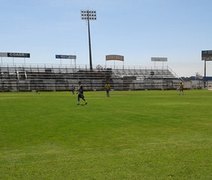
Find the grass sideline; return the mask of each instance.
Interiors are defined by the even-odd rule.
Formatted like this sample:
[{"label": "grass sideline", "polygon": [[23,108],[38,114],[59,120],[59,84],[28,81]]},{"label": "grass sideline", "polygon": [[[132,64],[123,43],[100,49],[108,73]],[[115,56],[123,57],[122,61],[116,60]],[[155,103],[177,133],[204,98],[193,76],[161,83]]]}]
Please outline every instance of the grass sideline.
[{"label": "grass sideline", "polygon": [[105,92],[85,92],[85,96],[88,102],[87,106],[77,106],[76,97],[69,92],[14,93],[0,93],[0,179],[121,179],[201,179],[208,180],[212,178],[212,91],[199,90],[197,91],[186,91],[184,95],[180,96],[176,91],[115,91],[111,92],[111,97],[107,98]]}]

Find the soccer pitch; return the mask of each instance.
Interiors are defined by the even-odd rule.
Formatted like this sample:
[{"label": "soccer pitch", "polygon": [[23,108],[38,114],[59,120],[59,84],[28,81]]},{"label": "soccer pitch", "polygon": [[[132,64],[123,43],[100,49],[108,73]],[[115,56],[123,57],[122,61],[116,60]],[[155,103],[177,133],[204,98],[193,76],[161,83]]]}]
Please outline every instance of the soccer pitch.
[{"label": "soccer pitch", "polygon": [[13,93],[0,93],[0,179],[121,179],[208,179],[212,179],[212,91],[200,90],[196,91],[186,91],[184,95],[180,95],[175,91],[111,91],[111,97],[107,98],[105,92],[84,92],[88,105],[83,106],[81,105],[77,106],[77,95],[73,95],[69,92]]}]

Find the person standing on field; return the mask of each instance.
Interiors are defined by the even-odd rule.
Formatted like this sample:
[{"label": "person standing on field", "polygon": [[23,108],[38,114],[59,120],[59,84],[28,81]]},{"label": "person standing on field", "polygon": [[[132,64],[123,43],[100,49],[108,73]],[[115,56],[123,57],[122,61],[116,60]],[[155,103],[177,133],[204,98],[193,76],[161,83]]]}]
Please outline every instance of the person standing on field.
[{"label": "person standing on field", "polygon": [[182,81],[181,80],[179,87],[179,94],[182,95],[184,94],[184,86]]},{"label": "person standing on field", "polygon": [[73,84],[71,87],[71,91],[74,96],[75,93],[75,86]]},{"label": "person standing on field", "polygon": [[105,87],[107,97],[110,97],[110,94],[109,94],[111,87],[109,83],[110,82],[106,82]]},{"label": "person standing on field", "polygon": [[87,102],[85,99],[84,94],[84,90],[82,85],[80,81],[79,80],[78,94],[78,96],[77,101],[78,101],[77,105],[80,105],[80,99],[82,99],[85,103],[86,106]]}]

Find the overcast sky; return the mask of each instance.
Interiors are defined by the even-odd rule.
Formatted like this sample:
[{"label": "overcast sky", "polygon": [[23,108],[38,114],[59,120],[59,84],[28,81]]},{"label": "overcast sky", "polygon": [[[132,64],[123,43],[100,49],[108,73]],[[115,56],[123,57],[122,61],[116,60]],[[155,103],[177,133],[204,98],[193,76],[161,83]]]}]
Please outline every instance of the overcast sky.
[{"label": "overcast sky", "polygon": [[[47,64],[56,63],[60,63],[58,59],[55,59],[55,54],[73,54],[77,55],[77,64],[89,64],[88,55],[88,46],[87,25],[85,21],[81,20],[80,10],[96,10],[97,14],[97,20],[91,22],[92,50],[94,67],[99,64],[104,66],[105,62],[105,55],[112,54],[119,54],[125,57],[124,65],[139,65],[142,67],[150,67],[155,65],[151,61],[151,57],[168,57],[168,66],[180,76],[188,76],[195,75],[196,72],[203,74],[203,63],[201,60],[201,50],[212,50],[212,0],[0,0],[1,4],[0,19],[0,37],[1,41],[0,46],[0,52],[29,52],[32,57],[26,61],[33,63],[43,63]],[[212,62],[207,62],[207,74],[212,76]],[[11,63],[11,59],[3,58],[3,63],[7,62]],[[67,60],[63,60],[64,65],[70,62]],[[22,62],[22,59],[16,59],[15,62]],[[160,66],[158,62],[156,65]]]}]

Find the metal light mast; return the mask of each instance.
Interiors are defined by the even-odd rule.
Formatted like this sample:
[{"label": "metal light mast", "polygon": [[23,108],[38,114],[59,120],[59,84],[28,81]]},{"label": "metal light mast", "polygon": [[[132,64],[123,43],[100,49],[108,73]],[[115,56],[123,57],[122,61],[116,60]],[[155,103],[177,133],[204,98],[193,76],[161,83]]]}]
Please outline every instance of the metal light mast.
[{"label": "metal light mast", "polygon": [[91,42],[90,27],[90,20],[96,20],[96,11],[84,10],[86,11],[81,11],[81,19],[83,20],[87,20],[88,24],[88,33],[89,49],[89,56],[90,68],[91,72],[93,70],[92,63],[92,57]]}]

